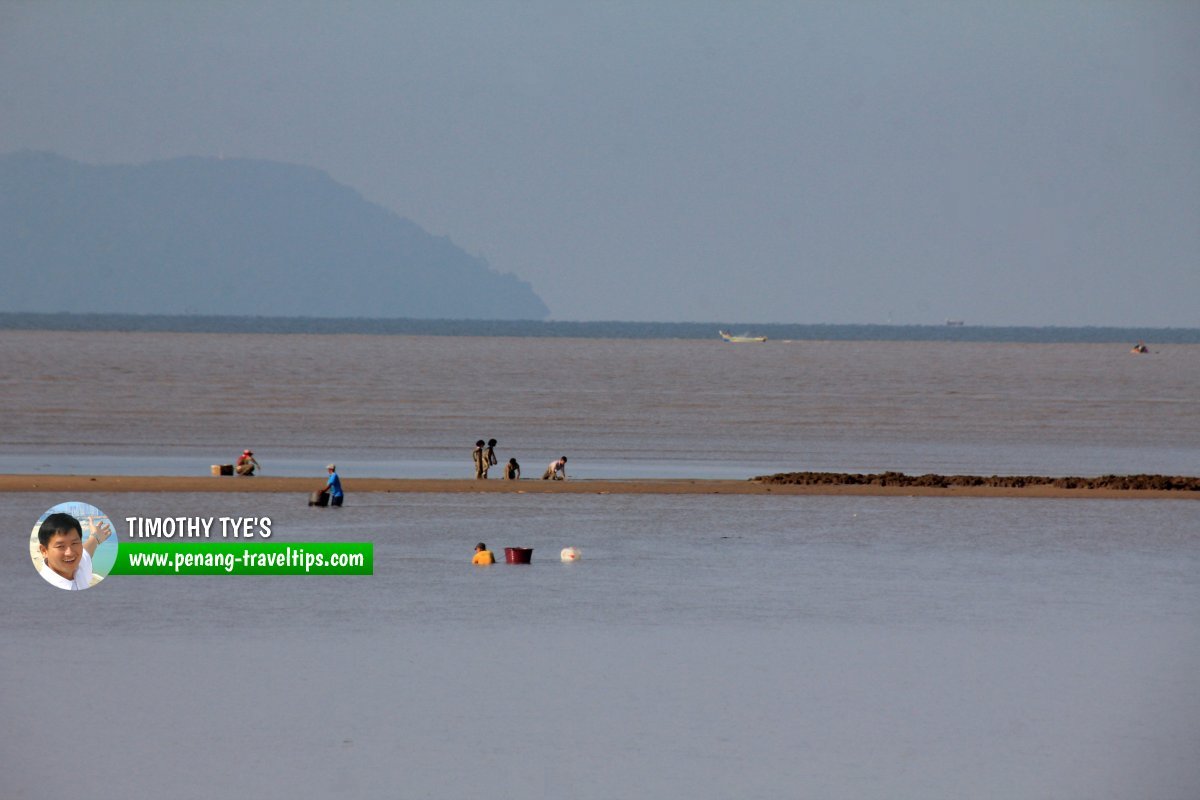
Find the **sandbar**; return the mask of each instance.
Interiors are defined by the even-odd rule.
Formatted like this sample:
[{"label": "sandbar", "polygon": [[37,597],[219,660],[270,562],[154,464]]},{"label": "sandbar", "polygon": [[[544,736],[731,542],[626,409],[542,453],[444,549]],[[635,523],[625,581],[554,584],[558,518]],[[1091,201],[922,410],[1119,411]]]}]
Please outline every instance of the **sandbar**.
[{"label": "sandbar", "polygon": [[[1094,488],[1065,488],[1051,484],[1019,486],[923,486],[840,483],[788,484],[758,480],[682,479],[641,479],[627,480],[573,479],[562,481],[532,479],[516,480],[349,478],[342,476],[343,485],[348,497],[358,493],[524,493],[681,495],[692,494],[761,495],[886,496],[976,498],[1173,499],[1200,500],[1200,491]],[[0,493],[40,492],[61,494],[149,492],[186,493],[290,493],[309,494],[323,484],[323,477],[155,476],[0,474]]]}]

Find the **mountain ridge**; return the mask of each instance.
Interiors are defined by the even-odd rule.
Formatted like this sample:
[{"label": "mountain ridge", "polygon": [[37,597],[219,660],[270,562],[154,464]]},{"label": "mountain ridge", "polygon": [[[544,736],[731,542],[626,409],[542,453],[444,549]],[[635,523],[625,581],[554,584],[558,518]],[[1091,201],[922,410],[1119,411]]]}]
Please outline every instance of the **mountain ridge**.
[{"label": "mountain ridge", "polygon": [[488,263],[362,195],[317,168],[256,159],[187,156],[137,165],[87,165],[52,153],[24,151],[0,156],[0,271],[7,290],[0,294],[0,311],[259,315],[316,317],[544,319],[550,311],[526,281],[491,269]]}]

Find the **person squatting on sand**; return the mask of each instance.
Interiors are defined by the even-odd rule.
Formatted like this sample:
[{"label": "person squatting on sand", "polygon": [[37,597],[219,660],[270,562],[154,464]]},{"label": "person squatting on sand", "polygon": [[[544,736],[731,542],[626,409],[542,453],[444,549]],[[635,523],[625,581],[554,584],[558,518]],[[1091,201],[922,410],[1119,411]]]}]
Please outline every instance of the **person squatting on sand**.
[{"label": "person squatting on sand", "polygon": [[565,467],[568,460],[566,456],[562,456],[557,460],[550,463],[542,477],[543,480],[566,480],[567,476],[565,471]]},{"label": "person squatting on sand", "polygon": [[515,458],[510,458],[506,464],[503,471],[503,478],[513,480],[520,479],[520,466]]},{"label": "person squatting on sand", "polygon": [[65,513],[56,513],[48,516],[39,529],[39,548],[44,562],[39,572],[45,580],[58,588],[68,590],[80,590],[90,588],[92,576],[92,556],[99,545],[111,535],[111,529],[106,523],[94,524],[92,534],[84,543],[80,522],[72,515]]},{"label": "person squatting on sand", "polygon": [[251,450],[246,449],[238,459],[236,463],[235,471],[237,475],[244,475],[253,476],[256,470],[261,469]]},{"label": "person squatting on sand", "polygon": [[492,551],[488,550],[485,543],[481,542],[476,545],[472,563],[474,565],[488,565],[496,563],[494,555]]}]

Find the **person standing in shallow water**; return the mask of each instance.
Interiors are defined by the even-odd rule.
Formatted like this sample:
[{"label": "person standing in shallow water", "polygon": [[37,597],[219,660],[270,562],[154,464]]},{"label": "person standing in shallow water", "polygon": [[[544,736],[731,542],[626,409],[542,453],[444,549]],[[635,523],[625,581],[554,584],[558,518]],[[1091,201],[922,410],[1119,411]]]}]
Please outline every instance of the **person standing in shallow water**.
[{"label": "person standing in shallow water", "polygon": [[484,456],[483,478],[489,478],[488,473],[491,467],[497,465],[498,462],[494,450],[497,440],[493,438],[488,440]]},{"label": "person standing in shallow water", "polygon": [[490,565],[496,563],[494,555],[492,551],[488,550],[485,543],[481,542],[475,547],[475,552],[472,561],[473,565]]},{"label": "person standing in shallow water", "polygon": [[344,495],[341,483],[334,464],[327,465],[328,478],[326,484],[321,490],[329,493],[330,497],[330,505],[334,507],[342,507],[344,500]]},{"label": "person standing in shallow water", "polygon": [[472,453],[474,463],[476,479],[482,479],[486,477],[486,457],[484,448],[485,444],[483,440],[477,440],[475,448]]}]

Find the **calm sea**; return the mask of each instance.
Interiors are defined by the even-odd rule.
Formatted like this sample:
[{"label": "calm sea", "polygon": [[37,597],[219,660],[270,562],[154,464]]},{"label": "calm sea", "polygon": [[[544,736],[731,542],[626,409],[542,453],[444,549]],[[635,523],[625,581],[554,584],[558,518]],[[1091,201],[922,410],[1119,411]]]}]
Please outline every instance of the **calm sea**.
[{"label": "calm sea", "polygon": [[571,476],[598,478],[658,476],[743,478],[786,470],[809,470],[1074,475],[1147,472],[1196,475],[1200,468],[1200,345],[1155,345],[1148,355],[1132,355],[1124,344],[861,341],[804,341],[730,345],[717,340],[652,340],[371,335],[225,334],[6,331],[0,334],[0,413],[7,424],[0,438],[0,472],[207,474],[212,464],[231,462],[245,447],[254,450],[265,474],[320,476],[327,461],[337,461],[344,476],[469,477],[475,440],[497,438],[501,458],[516,457],[530,477],[559,455],[568,455]]},{"label": "calm sea", "polygon": [[[291,494],[0,494],[0,524],[11,544],[0,550],[0,797],[349,798],[1158,798],[1194,800],[1200,786],[1200,504],[1196,501],[563,495],[355,495],[342,510],[314,510]],[[270,474],[313,474],[336,459],[349,485],[356,475],[469,475],[473,440],[494,437],[533,474],[565,452],[574,478],[650,475],[742,477],[787,469],[1068,474],[1200,471],[1200,345],[1153,343],[1149,356],[1131,356],[1128,344],[832,341],[727,345],[715,340],[12,331],[0,333],[1,466],[12,471],[200,474],[249,445]],[[112,576],[86,593],[54,591],[32,571],[28,531],[46,507],[75,498],[98,506],[123,529],[125,516],[271,516],[276,541],[374,541],[376,572],[369,578]],[[470,567],[472,546],[535,548],[531,566]],[[568,544],[582,549],[583,561],[564,565],[556,556]],[[61,757],[65,744],[88,754],[80,764]]]},{"label": "calm sea", "polygon": [[1200,344],[1200,328],[1021,326],[990,326],[968,325],[961,321],[942,325],[750,323],[740,322],[656,322],[404,319],[150,315],[114,314],[68,314],[0,312],[0,330],[95,331],[141,332],[415,335],[545,338],[652,339],[713,339],[719,329],[738,335],[766,336],[774,340],[837,341],[923,341],[1062,343],[1119,343]]}]

